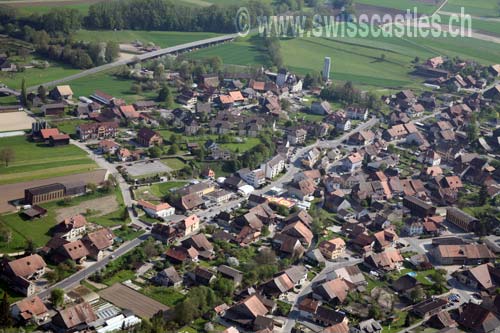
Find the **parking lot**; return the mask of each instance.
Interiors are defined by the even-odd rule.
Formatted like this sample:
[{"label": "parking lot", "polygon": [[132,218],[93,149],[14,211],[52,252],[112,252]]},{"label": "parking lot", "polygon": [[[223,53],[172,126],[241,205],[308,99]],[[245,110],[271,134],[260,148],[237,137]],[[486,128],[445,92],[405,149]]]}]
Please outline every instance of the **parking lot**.
[{"label": "parking lot", "polygon": [[149,161],[133,163],[128,164],[124,165],[125,168],[128,174],[133,177],[138,177],[148,175],[160,174],[167,173],[172,171],[172,169],[161,162],[157,160],[152,160],[154,161]]}]

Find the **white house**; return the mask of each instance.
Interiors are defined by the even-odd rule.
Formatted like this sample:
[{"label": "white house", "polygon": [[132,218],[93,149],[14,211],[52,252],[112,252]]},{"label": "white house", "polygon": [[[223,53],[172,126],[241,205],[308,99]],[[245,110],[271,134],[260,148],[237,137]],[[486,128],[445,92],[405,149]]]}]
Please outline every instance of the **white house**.
[{"label": "white house", "polygon": [[272,179],[279,175],[285,168],[285,157],[280,154],[278,154],[266,162],[261,165],[261,168],[264,172],[266,178],[268,179]]},{"label": "white house", "polygon": [[429,150],[424,154],[422,154],[420,159],[421,161],[422,162],[427,164],[431,166],[439,166],[441,163],[441,157],[438,153],[433,150]]},{"label": "white house", "polygon": [[349,119],[354,120],[367,120],[368,116],[368,110],[367,108],[357,107],[351,106],[346,109],[346,114]]},{"label": "white house", "polygon": [[344,158],[344,163],[343,163],[346,170],[352,173],[353,172],[357,169],[359,169],[362,165],[363,158],[360,153],[356,152],[355,152],[351,154],[345,159]]},{"label": "white house", "polygon": [[149,216],[153,218],[165,218],[167,217],[175,214],[175,209],[172,207],[167,203],[153,204],[149,202],[143,200],[139,200],[138,203],[146,213]]},{"label": "white house", "polygon": [[60,236],[62,238],[68,241],[72,241],[82,238],[86,231],[86,226],[87,222],[84,216],[79,214],[72,217],[66,218],[56,226],[56,231]]},{"label": "white house", "polygon": [[250,170],[246,168],[238,171],[239,176],[247,183],[255,188],[260,188],[264,183],[265,185],[266,179],[265,172],[261,169]]},{"label": "white house", "polygon": [[418,236],[422,234],[423,232],[423,225],[421,222],[410,219],[405,222],[404,230],[407,235],[410,236]]}]

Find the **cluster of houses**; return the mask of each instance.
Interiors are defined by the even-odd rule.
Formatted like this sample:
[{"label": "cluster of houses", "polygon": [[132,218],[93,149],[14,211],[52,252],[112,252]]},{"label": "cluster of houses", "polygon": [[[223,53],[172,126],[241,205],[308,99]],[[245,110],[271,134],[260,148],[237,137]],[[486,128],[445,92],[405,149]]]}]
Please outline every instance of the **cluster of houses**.
[{"label": "cluster of houses", "polygon": [[37,286],[37,281],[43,278],[47,268],[44,258],[52,264],[64,263],[68,260],[73,262],[77,265],[82,265],[89,259],[96,261],[100,261],[108,254],[114,243],[115,237],[112,231],[106,228],[100,228],[96,229],[95,226],[90,227],[83,214],[64,219],[51,230],[52,237],[45,246],[41,249],[40,254],[34,254],[10,261],[2,263],[2,269],[1,278],[8,282],[12,289],[25,296],[30,296],[41,290]]},{"label": "cluster of houses", "polygon": [[[500,172],[486,155],[471,149],[467,130],[471,120],[484,107],[494,104],[496,88],[451,100],[427,91],[418,96],[408,89],[382,99],[391,112],[378,125],[351,133],[340,146],[332,147],[316,143],[305,149],[296,160],[302,167],[290,179],[262,194],[254,191],[280,179],[299,147],[305,146],[308,140],[327,137],[332,128],[337,132],[350,132],[355,123],[368,120],[370,109],[354,105],[334,111],[327,101],[313,102],[308,112],[324,118],[314,123],[303,122],[285,130],[274,155],[254,170],[243,168],[227,177],[217,177],[213,169],[205,168],[200,175],[205,179],[172,191],[168,198],[159,201],[137,200],[137,206],[152,219],[151,236],[169,247],[160,256],[166,263],[163,269],[155,268],[147,283],[181,289],[199,285],[209,286],[222,277],[233,282],[236,290],[231,301],[217,306],[213,312],[229,326],[224,332],[273,332],[280,324],[276,317],[283,301],[299,311],[298,321],[310,322],[322,332],[382,332],[382,322],[365,315],[352,322],[352,295],[366,293],[369,280],[380,280],[407,305],[406,309],[440,332],[455,332],[457,327],[474,332],[490,332],[500,327],[500,299],[497,293],[500,282],[500,272],[495,261],[500,250],[495,244],[462,237],[451,237],[452,233],[480,233],[484,222],[456,205],[470,187],[484,188],[489,201],[500,194]],[[160,112],[161,117],[189,137],[206,131],[212,134],[237,134],[242,137],[255,137],[265,128],[289,117],[279,99],[302,91],[302,82],[293,74],[280,70],[277,74],[267,73],[273,80],[248,80],[247,86],[237,80],[205,75],[200,86],[182,89],[176,100],[187,108]],[[37,284],[48,269],[45,260],[55,263],[70,261],[83,266],[86,260],[102,260],[113,246],[116,237],[108,228],[92,229],[81,214],[63,220],[52,231],[52,238],[39,253],[10,261],[2,260],[1,277],[28,298],[14,305],[12,312],[19,321],[45,322],[49,316],[44,303],[36,296]],[[115,141],[120,125],[134,123],[140,125],[134,139],[138,146],[145,148],[163,145],[163,138],[154,128],[159,121],[150,112],[157,109],[155,102],[143,101],[131,105],[97,90],[89,99],[83,97],[76,107],[76,115],[94,120],[77,126],[76,133],[81,141],[97,141],[98,152],[115,156],[121,161],[138,160],[146,153],[141,149],[130,151]],[[479,301],[460,304],[455,312],[448,310],[452,301],[445,295],[426,295],[417,301],[413,295],[422,285],[415,272],[430,270],[441,266],[457,266],[452,278],[478,292]],[[99,317],[91,303],[85,301],[57,312],[52,320],[55,325],[67,329],[97,328],[98,332],[112,331],[112,327],[138,324],[137,314],[117,310],[114,317]],[[222,241],[240,249],[255,247],[260,253],[271,251],[291,265],[281,268],[270,278],[250,286],[245,285],[245,275],[236,258],[215,250]],[[85,184],[57,184],[26,189],[24,202],[32,206],[23,213],[32,219],[45,213],[39,204],[85,193]],[[71,87],[59,85],[49,95],[58,103],[42,107],[47,116],[72,99]],[[41,124],[34,136],[53,145],[65,144],[69,139],[57,130]],[[478,147],[489,153],[499,152],[500,131],[485,128]],[[436,57],[416,69],[433,77],[432,85],[444,76],[444,59]],[[482,80],[474,76],[463,78],[457,73],[439,84],[453,84],[460,88],[483,88]],[[234,210],[221,210],[210,222],[199,218],[200,210],[219,206],[237,198],[243,203]],[[433,238],[425,249],[415,254],[404,250],[406,237]],[[229,160],[232,154],[211,141],[204,145],[213,160]],[[313,204],[330,217],[318,231],[319,218],[309,210]],[[309,275],[318,267],[329,266],[334,261],[334,269],[316,271],[314,281]],[[413,273],[390,278],[409,266]],[[491,66],[491,75],[500,74],[500,66]],[[226,263],[209,264],[223,255]],[[197,143],[188,143],[187,150],[200,148]],[[209,233],[204,227],[205,222],[214,227]],[[431,121],[420,120],[427,114]],[[299,296],[292,301],[288,296]]]}]

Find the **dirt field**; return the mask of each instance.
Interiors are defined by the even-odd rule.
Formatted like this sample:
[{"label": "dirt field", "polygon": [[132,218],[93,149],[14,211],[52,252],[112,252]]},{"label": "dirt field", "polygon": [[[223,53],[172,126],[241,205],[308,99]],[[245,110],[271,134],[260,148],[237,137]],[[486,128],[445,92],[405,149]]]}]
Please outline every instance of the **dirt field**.
[{"label": "dirt field", "polygon": [[24,112],[10,112],[8,113],[0,113],[0,132],[14,131],[19,130],[31,129],[31,125],[34,121],[34,119],[30,117]]},{"label": "dirt field", "polygon": [[85,213],[88,208],[98,213],[91,215],[94,216],[102,216],[113,212],[117,210],[119,206],[115,195],[111,195],[105,197],[86,201],[76,206],[59,209],[56,211],[56,215],[57,221],[80,214]]},{"label": "dirt field", "polygon": [[112,286],[99,292],[99,295],[104,299],[121,308],[128,309],[132,311],[136,315],[145,318],[150,318],[160,310],[166,311],[170,308],[134,290],[119,283],[117,283]]},{"label": "dirt field", "polygon": [[0,186],[0,213],[12,212],[16,208],[8,203],[11,201],[21,199],[24,197],[24,190],[27,188],[51,184],[57,182],[69,182],[84,181],[87,183],[93,183],[98,184],[105,180],[106,170],[102,169],[90,172],[72,175],[52,178],[40,180],[10,184]]}]

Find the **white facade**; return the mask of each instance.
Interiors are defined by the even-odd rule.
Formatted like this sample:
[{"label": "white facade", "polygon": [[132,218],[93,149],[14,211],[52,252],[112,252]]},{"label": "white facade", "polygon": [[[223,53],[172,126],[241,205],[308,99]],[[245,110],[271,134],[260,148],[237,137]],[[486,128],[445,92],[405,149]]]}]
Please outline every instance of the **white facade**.
[{"label": "white facade", "polygon": [[256,169],[251,171],[244,173],[243,172],[239,173],[240,177],[247,183],[255,188],[260,188],[266,181],[265,172],[261,169]]},{"label": "white facade", "polygon": [[272,179],[278,176],[285,168],[285,160],[281,155],[277,155],[267,162],[262,164],[261,168],[264,172],[266,178],[268,179]]},{"label": "white facade", "polygon": [[324,61],[324,65],[322,73],[323,79],[324,81],[328,81],[330,78],[331,62],[331,58],[329,57],[325,57]]}]

